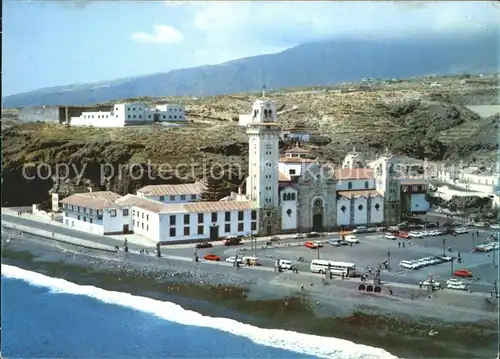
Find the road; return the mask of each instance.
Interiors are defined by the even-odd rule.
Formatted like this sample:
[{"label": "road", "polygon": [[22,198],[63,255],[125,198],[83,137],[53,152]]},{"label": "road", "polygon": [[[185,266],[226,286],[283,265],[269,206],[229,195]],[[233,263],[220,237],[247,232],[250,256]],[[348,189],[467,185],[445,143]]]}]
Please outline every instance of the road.
[{"label": "road", "polygon": [[[19,216],[5,214],[1,213],[1,219],[16,224],[27,226],[37,229],[77,238],[96,243],[112,246],[118,245],[119,247],[123,246],[123,242],[111,238],[90,233],[61,226],[51,224],[46,222],[42,222]],[[134,250],[139,250],[145,247],[137,245],[128,241],[129,249]]]}]

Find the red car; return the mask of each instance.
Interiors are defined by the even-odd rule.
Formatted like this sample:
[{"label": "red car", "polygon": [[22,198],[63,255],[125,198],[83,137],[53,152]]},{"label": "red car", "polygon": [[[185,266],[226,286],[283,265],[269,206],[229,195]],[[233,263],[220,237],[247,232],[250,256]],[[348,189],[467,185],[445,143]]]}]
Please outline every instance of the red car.
[{"label": "red car", "polygon": [[471,271],[470,271],[466,269],[461,269],[454,272],[454,276],[468,278],[473,276]]},{"label": "red car", "polygon": [[212,254],[206,254],[204,257],[205,260],[210,261],[220,261],[221,259],[218,255]]}]

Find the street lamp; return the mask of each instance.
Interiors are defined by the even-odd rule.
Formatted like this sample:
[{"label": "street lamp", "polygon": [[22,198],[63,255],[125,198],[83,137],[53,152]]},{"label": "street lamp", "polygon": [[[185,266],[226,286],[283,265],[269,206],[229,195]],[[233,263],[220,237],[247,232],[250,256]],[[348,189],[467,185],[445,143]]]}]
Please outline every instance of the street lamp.
[{"label": "street lamp", "polygon": [[475,234],[473,230],[472,232],[472,249],[476,248],[475,247]]},{"label": "street lamp", "polygon": [[446,242],[446,238],[443,238],[443,256],[447,255],[446,254],[445,249]]},{"label": "street lamp", "polygon": [[390,251],[388,251],[388,270],[390,273],[391,269],[391,262]]},{"label": "street lamp", "polygon": [[317,245],[317,258],[319,261],[320,257],[320,247],[321,246]]}]

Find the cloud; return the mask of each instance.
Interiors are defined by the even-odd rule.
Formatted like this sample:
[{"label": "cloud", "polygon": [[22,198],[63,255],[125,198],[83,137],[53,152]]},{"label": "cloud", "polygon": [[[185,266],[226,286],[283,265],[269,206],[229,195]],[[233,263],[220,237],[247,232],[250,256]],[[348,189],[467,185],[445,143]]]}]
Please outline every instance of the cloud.
[{"label": "cloud", "polygon": [[174,28],[170,26],[164,25],[154,25],[154,33],[150,34],[143,32],[137,32],[132,34],[132,38],[134,41],[148,43],[175,43],[182,42],[184,38],[183,34]]}]

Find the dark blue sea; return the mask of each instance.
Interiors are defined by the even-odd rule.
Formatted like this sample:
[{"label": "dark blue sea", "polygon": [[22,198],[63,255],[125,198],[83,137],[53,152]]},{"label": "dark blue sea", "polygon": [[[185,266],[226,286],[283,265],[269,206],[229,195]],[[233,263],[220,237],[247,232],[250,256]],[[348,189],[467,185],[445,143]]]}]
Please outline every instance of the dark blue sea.
[{"label": "dark blue sea", "polygon": [[2,264],[2,356],[8,358],[203,358],[343,358],[396,358],[381,349],[362,346],[347,341],[278,330],[262,329],[228,319],[205,317],[198,313],[186,310],[175,304],[132,295],[125,293],[113,292],[89,286],[84,286]]}]

